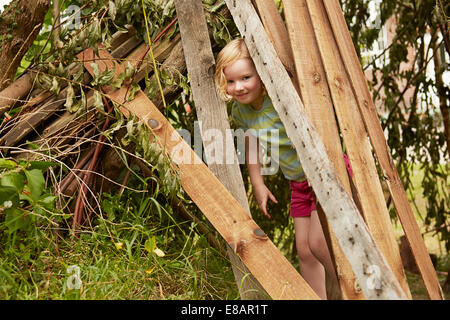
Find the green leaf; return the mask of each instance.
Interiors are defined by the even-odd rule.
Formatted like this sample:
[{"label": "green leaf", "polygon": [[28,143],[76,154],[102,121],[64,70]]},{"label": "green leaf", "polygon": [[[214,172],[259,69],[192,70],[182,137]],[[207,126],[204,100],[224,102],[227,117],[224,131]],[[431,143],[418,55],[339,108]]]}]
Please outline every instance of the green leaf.
[{"label": "green leaf", "polygon": [[122,85],[124,81],[125,76],[125,72],[121,72],[112,83],[112,86],[119,89]]},{"label": "green leaf", "polygon": [[54,203],[57,198],[57,196],[51,195],[46,195],[39,200],[39,201],[43,206],[44,207],[48,209],[52,209]]},{"label": "green leaf", "polygon": [[30,161],[28,168],[28,170],[37,169],[44,171],[53,166],[57,165],[57,163],[56,162],[48,161]]},{"label": "green leaf", "polygon": [[0,180],[0,184],[3,186],[8,187],[12,187],[16,189],[16,193],[21,193],[23,189],[25,184],[26,178],[23,173],[24,172],[12,172],[5,174]]},{"label": "green leaf", "polygon": [[97,83],[97,79],[99,78],[99,67],[97,63],[92,62],[91,65],[91,66],[93,70],[93,75],[94,73],[93,77],[94,79],[93,84],[94,86],[94,83]]},{"label": "green leaf", "polygon": [[103,85],[110,84],[110,83],[113,79],[115,75],[115,66],[113,69],[109,70],[105,70],[100,76],[98,80],[98,84],[101,85]]},{"label": "green leaf", "polygon": [[19,195],[16,188],[15,187],[7,186],[0,185],[0,208],[7,209],[11,207],[16,207],[19,203]]},{"label": "green leaf", "polygon": [[144,246],[145,249],[150,253],[151,253],[155,250],[156,246],[156,240],[155,236],[152,236],[152,237],[146,240]]},{"label": "green leaf", "polygon": [[127,100],[127,101],[131,101],[135,98],[135,94],[139,92],[141,88],[140,88],[139,84],[133,83],[131,86]]},{"label": "green leaf", "polygon": [[28,192],[29,190],[31,194],[30,196],[32,200],[36,202],[40,197],[43,191],[44,191],[45,181],[42,171],[41,171],[37,169],[33,169],[31,170],[25,170],[25,175],[26,173],[28,183],[27,186]]},{"label": "green leaf", "polygon": [[31,219],[29,215],[28,216],[24,216],[24,212],[21,210],[16,208],[12,208],[8,210],[7,211],[5,219],[5,225],[6,225],[8,229],[8,233],[13,233],[20,229],[26,229],[26,228],[29,224]]},{"label": "green leaf", "polygon": [[17,165],[16,164],[14,161],[5,159],[4,158],[0,158],[0,168],[12,169],[16,168]]}]

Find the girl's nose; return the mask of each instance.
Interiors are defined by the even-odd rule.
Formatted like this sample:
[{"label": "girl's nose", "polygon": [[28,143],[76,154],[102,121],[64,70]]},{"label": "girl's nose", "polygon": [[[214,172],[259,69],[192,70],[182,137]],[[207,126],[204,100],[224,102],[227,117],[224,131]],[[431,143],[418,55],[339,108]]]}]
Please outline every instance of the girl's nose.
[{"label": "girl's nose", "polygon": [[236,81],[235,84],[235,90],[239,91],[243,89],[243,86],[241,82],[240,81]]}]

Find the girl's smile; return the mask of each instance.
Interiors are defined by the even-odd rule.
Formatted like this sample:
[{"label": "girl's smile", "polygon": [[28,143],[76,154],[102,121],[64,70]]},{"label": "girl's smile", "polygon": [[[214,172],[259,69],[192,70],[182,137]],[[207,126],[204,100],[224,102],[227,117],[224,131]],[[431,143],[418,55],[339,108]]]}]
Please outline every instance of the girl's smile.
[{"label": "girl's smile", "polygon": [[251,105],[254,109],[258,110],[262,107],[262,103],[264,99],[264,91],[262,82],[251,60],[247,58],[243,58],[238,60],[224,68],[223,72],[227,80],[227,94],[239,103]]}]

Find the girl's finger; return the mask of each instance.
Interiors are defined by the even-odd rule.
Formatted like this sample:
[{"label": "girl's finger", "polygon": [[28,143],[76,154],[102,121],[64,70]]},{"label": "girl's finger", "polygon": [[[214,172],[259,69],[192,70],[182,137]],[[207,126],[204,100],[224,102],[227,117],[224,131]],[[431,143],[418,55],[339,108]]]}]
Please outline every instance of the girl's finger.
[{"label": "girl's finger", "polygon": [[269,193],[269,196],[272,201],[277,204],[279,202],[277,200],[272,193]]}]

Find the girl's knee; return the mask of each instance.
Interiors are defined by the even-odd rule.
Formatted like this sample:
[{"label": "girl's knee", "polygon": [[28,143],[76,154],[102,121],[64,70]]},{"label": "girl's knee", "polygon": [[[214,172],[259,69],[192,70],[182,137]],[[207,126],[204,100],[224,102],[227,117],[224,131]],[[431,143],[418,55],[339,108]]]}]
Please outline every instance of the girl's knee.
[{"label": "girl's knee", "polygon": [[313,254],[318,255],[322,255],[320,254],[324,252],[324,250],[328,250],[326,241],[324,237],[316,236],[311,236],[309,240],[309,247]]},{"label": "girl's knee", "polygon": [[314,258],[308,243],[307,242],[303,242],[301,243],[297,242],[296,245],[296,247],[299,258],[302,262],[306,262]]}]

